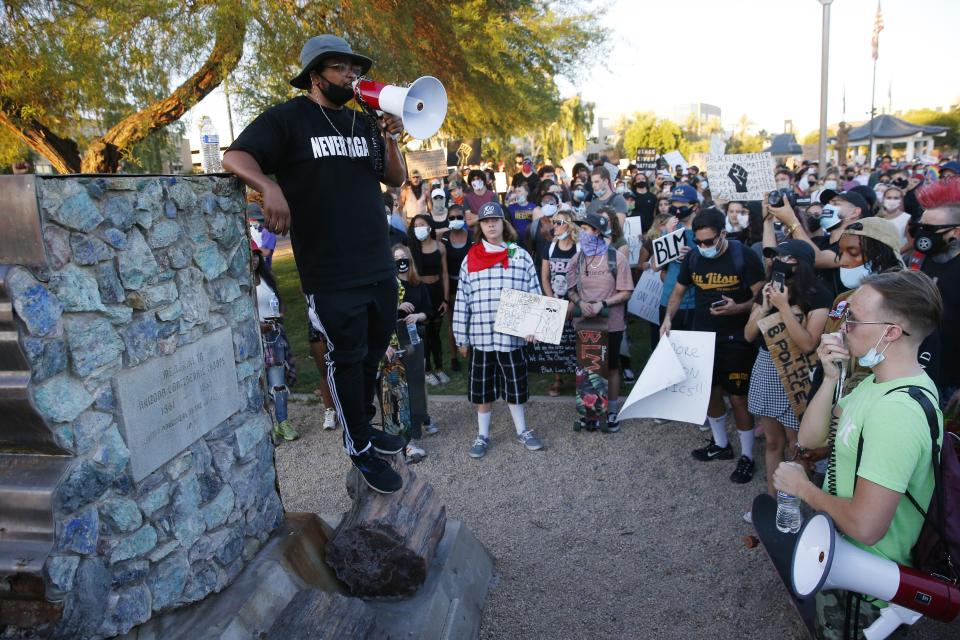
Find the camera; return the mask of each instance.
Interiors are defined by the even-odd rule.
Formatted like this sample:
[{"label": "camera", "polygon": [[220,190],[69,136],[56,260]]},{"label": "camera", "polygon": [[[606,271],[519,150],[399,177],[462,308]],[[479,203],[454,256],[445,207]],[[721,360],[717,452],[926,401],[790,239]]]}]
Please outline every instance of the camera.
[{"label": "camera", "polygon": [[797,205],[797,196],[790,188],[783,188],[769,192],[767,200],[770,207],[779,207],[783,206],[785,197],[790,203],[791,207],[795,208]]}]

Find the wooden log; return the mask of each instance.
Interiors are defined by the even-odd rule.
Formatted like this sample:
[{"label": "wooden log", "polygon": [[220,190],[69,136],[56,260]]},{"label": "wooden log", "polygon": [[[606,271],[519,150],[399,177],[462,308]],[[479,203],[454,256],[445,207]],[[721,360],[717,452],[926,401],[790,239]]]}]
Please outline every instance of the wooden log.
[{"label": "wooden log", "polygon": [[354,503],[345,515],[327,545],[326,561],[354,595],[366,598],[398,598],[412,595],[423,584],[446,525],[445,507],[435,495],[432,485],[419,478],[405,463],[402,454],[389,457],[390,463],[403,479],[403,488],[394,494],[384,495],[369,489],[354,468],[347,475],[347,490]]},{"label": "wooden log", "polygon": [[367,605],[361,600],[318,589],[304,589],[297,593],[278,617],[266,636],[268,640],[348,640],[372,638],[378,637],[373,614]]}]

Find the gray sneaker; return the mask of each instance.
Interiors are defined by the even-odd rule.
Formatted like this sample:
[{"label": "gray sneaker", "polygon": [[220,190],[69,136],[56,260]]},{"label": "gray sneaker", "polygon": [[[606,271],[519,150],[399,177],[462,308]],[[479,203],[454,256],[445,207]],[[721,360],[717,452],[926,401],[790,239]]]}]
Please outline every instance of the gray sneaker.
[{"label": "gray sneaker", "polygon": [[469,451],[470,457],[478,459],[484,457],[489,447],[489,438],[484,436],[478,435]]},{"label": "gray sneaker", "polygon": [[439,429],[437,425],[431,421],[427,424],[423,425],[422,429],[426,434],[432,435],[438,433]]},{"label": "gray sneaker", "polygon": [[517,436],[517,440],[529,450],[533,451],[542,449],[543,445],[530,430],[527,430]]}]

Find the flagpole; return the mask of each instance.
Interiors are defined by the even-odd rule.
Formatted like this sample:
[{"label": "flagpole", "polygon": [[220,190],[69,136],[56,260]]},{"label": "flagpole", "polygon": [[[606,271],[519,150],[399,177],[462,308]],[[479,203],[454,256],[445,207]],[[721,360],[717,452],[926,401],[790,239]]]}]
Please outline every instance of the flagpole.
[{"label": "flagpole", "polygon": [[833,0],[819,0],[823,7],[822,24],[821,75],[820,123],[818,147],[818,163],[820,175],[825,173],[827,165],[826,149],[827,145],[827,106],[828,84],[829,39],[830,17],[830,5]]},{"label": "flagpole", "polygon": [[872,169],[874,166],[874,128],[875,106],[875,95],[876,73],[877,61],[874,57],[873,66],[873,75],[871,101],[870,119],[869,138],[869,165]]}]

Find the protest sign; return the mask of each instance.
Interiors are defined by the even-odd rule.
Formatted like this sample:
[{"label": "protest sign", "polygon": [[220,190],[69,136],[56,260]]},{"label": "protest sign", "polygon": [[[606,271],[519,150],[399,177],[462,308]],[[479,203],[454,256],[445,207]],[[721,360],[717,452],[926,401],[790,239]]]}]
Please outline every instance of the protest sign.
[{"label": "protest sign", "polygon": [[652,251],[651,262],[657,269],[668,263],[677,260],[681,257],[680,248],[685,246],[684,233],[685,229],[682,227],[673,232],[653,239],[652,242]]},{"label": "protest sign", "polygon": [[571,322],[566,322],[564,327],[559,344],[555,345],[544,342],[537,342],[528,352],[528,371],[534,373],[574,373],[576,368],[576,332]]},{"label": "protest sign", "polygon": [[726,144],[721,133],[712,133],[710,139],[709,155],[721,155],[725,153],[726,148]]},{"label": "protest sign", "polygon": [[652,417],[701,425],[705,421],[712,385],[712,375],[715,345],[715,336],[714,332],[671,331],[669,335],[662,337],[618,414],[620,419]]},{"label": "protest sign", "polygon": [[494,331],[520,337],[532,335],[539,341],[556,345],[560,343],[566,317],[568,301],[511,289],[503,289],[501,295],[494,327]]},{"label": "protest sign", "polygon": [[655,325],[659,325],[659,311],[663,288],[663,284],[658,273],[650,269],[643,271],[640,278],[628,303],[628,312],[649,321]]},{"label": "protest sign", "polygon": [[707,155],[707,169],[711,192],[714,198],[732,201],[764,200],[769,192],[776,189],[773,160],[769,153]]},{"label": "protest sign", "polygon": [[507,174],[504,172],[495,172],[494,176],[495,178],[495,191],[498,193],[506,193],[508,189]]},{"label": "protest sign", "polygon": [[[776,312],[758,321],[758,327],[766,344],[782,385],[786,392],[787,398],[797,418],[801,419],[807,405],[809,392],[812,384],[811,374],[818,361],[816,353],[804,354],[790,337],[780,312]],[[802,322],[803,314],[799,307],[791,307],[791,311]]]},{"label": "protest sign", "polygon": [[446,146],[447,156],[446,165],[461,167],[480,164],[481,160],[481,138],[474,139],[454,140],[448,141]]},{"label": "protest sign", "polygon": [[438,177],[445,177],[448,173],[446,159],[446,152],[442,149],[435,150],[413,151],[405,154],[406,164],[408,173],[412,173],[415,170],[419,170],[421,177],[427,179]]},{"label": "protest sign", "polygon": [[643,234],[642,221],[639,215],[625,219],[623,226],[623,235],[629,247],[629,260],[631,266],[637,266],[639,262],[639,258],[643,240],[642,235]]},{"label": "protest sign", "polygon": [[667,164],[669,170],[672,174],[677,165],[680,165],[682,171],[686,172],[689,165],[683,155],[677,150],[666,153],[662,157]]},{"label": "protest sign", "polygon": [[650,147],[639,147],[636,152],[635,164],[640,171],[657,170],[657,149]]}]

